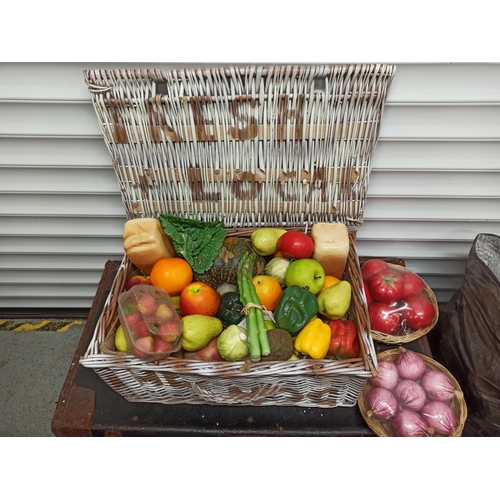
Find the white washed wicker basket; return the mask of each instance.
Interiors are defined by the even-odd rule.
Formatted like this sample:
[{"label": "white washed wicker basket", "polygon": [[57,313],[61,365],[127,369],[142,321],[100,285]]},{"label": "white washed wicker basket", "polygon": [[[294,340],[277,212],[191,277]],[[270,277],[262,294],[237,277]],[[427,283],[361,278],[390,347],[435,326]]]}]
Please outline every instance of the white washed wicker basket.
[{"label": "white washed wicker basket", "polygon": [[308,229],[316,222],[343,222],[350,227],[350,250],[344,278],[352,282],[353,298],[348,315],[357,325],[361,341],[361,357],[353,360],[312,360],[260,362],[251,364],[222,362],[210,363],[171,357],[157,364],[144,362],[130,355],[104,354],[101,345],[113,335],[117,325],[117,299],[131,270],[131,263],[124,257],[89,346],[79,362],[92,369],[111,387],[130,401],[170,404],[266,405],[328,407],[356,405],[366,380],[376,373],[377,361],[368,317],[356,247],[356,231],[352,228],[362,223],[372,155],[377,142],[386,97],[395,73],[395,67],[390,65],[335,65],[328,66],[238,67],[191,70],[86,70],[84,74],[104,137],[111,155],[128,218],[155,217],[162,213],[203,220],[223,220],[229,235],[249,237],[254,228],[264,226]]}]

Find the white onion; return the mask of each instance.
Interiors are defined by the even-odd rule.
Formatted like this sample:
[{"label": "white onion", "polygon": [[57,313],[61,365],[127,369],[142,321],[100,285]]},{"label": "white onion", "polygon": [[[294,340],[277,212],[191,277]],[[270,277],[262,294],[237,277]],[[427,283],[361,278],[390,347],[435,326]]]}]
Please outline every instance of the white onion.
[{"label": "white onion", "polygon": [[392,392],[387,389],[379,387],[377,387],[370,390],[367,397],[367,401],[370,411],[368,412],[369,416],[373,416],[380,420],[388,420],[396,415],[398,408],[398,404],[396,399]]},{"label": "white onion", "polygon": [[445,402],[439,401],[431,401],[422,408],[421,413],[425,421],[430,428],[434,429],[435,433],[444,436],[450,436],[456,428],[457,424],[455,415],[452,409]]},{"label": "white onion", "polygon": [[399,381],[399,373],[396,366],[392,361],[383,360],[378,362],[377,376],[372,378],[371,381],[372,386],[377,387],[382,387],[386,389],[391,390],[395,388]]},{"label": "white onion", "polygon": [[417,380],[421,378],[424,374],[426,370],[426,366],[424,362],[420,356],[416,353],[410,350],[404,350],[398,357],[395,364],[396,364],[399,373],[402,378],[412,380]]},{"label": "white onion", "polygon": [[422,378],[422,386],[430,399],[442,401],[449,401],[454,397],[455,389],[448,375],[440,370],[435,369],[427,371]]},{"label": "white onion", "polygon": [[422,437],[428,435],[428,427],[425,421],[420,414],[415,411],[408,409],[401,409],[393,419],[393,429],[396,435],[400,437]]},{"label": "white onion", "polygon": [[416,411],[420,411],[426,403],[427,396],[423,388],[416,382],[412,380],[403,380],[394,388],[394,393],[400,404],[402,409],[410,409]]}]

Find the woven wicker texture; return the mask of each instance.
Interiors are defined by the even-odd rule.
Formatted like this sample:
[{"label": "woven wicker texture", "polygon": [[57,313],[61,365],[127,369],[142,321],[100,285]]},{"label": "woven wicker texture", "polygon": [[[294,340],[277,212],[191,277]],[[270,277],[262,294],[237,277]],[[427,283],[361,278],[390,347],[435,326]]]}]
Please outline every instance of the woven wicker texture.
[{"label": "woven wicker texture", "polygon": [[[128,218],[155,217],[162,213],[203,220],[222,220],[231,236],[247,237],[258,226],[276,226],[307,230],[316,222],[342,222],[352,227],[362,223],[372,153],[377,142],[385,100],[396,69],[389,65],[351,65],[347,66],[300,66],[158,71],[87,70],[84,74],[99,122],[115,168]],[[144,362],[130,355],[115,355],[111,338],[117,326],[117,300],[130,273],[131,263],[124,257],[90,344],[80,363],[94,369],[104,381],[128,400],[169,404],[274,405],[320,407],[355,406],[367,378],[376,374],[377,361],[362,289],[362,279],[356,247],[356,231],[350,229],[350,249],[344,278],[352,284],[352,299],[348,317],[356,323],[361,342],[360,358],[345,361],[327,360],[245,363],[208,363],[171,357],[157,364]]]},{"label": "woven wicker texture", "polygon": [[[80,361],[82,365],[93,369],[111,387],[130,401],[154,402],[166,404],[230,404],[322,407],[355,406],[366,380],[376,373],[376,356],[361,288],[362,279],[355,244],[355,231],[349,231],[351,245],[344,278],[352,283],[352,302],[347,317],[356,322],[360,338],[361,357],[342,361],[330,360],[268,361],[250,364],[243,362],[204,362],[171,357],[156,364],[144,362],[134,356],[112,351],[114,334],[119,323],[117,318],[118,296],[122,292],[133,267],[129,260],[124,257],[105,304],[89,347]],[[244,236],[249,230],[228,230],[229,235]]]},{"label": "woven wicker texture", "polygon": [[372,154],[378,139],[381,119],[388,91],[396,69],[390,65],[340,65],[336,66],[303,66],[216,68],[199,70],[85,71],[85,77],[105,140],[111,153],[128,217],[153,216],[163,212],[206,220],[221,219],[227,227],[260,226],[300,226],[320,221],[358,224],[362,221]]},{"label": "woven wicker texture", "polygon": [[[430,357],[417,353],[421,357],[428,369],[436,369],[445,373],[451,381],[455,389],[455,396],[452,401],[451,407],[456,416],[457,422],[457,426],[452,435],[454,437],[461,437],[468,413],[466,404],[463,393],[459,384],[452,374],[442,365]],[[389,425],[368,414],[365,404],[366,399],[371,386],[368,380],[364,386],[358,402],[361,414],[370,428],[380,437],[394,437],[395,435]],[[398,348],[392,349],[381,352],[377,356],[378,361],[384,360],[395,361],[401,352],[404,352],[405,348],[401,346]],[[437,435],[433,437],[441,437]]]}]

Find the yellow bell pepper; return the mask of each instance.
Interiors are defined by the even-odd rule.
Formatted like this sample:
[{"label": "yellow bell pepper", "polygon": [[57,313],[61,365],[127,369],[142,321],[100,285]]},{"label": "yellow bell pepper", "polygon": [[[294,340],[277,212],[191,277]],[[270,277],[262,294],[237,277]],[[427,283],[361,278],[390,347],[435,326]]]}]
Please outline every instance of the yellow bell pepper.
[{"label": "yellow bell pepper", "polygon": [[320,318],[315,318],[308,323],[298,334],[294,342],[294,347],[296,351],[309,356],[314,359],[321,359],[325,357],[329,349],[331,336],[331,330],[328,324],[324,323]]}]

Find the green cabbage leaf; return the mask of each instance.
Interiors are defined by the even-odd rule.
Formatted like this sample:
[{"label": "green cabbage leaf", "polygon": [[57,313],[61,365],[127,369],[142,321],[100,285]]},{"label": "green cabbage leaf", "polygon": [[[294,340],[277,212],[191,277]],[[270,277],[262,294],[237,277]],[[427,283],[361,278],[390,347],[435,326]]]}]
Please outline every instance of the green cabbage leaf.
[{"label": "green cabbage leaf", "polygon": [[196,273],[200,274],[206,272],[212,265],[215,259],[219,253],[226,235],[226,229],[221,221],[212,221],[206,222],[194,219],[188,219],[168,214],[162,214],[158,217],[166,234],[171,238],[173,246],[178,255],[182,256],[191,266]]}]

